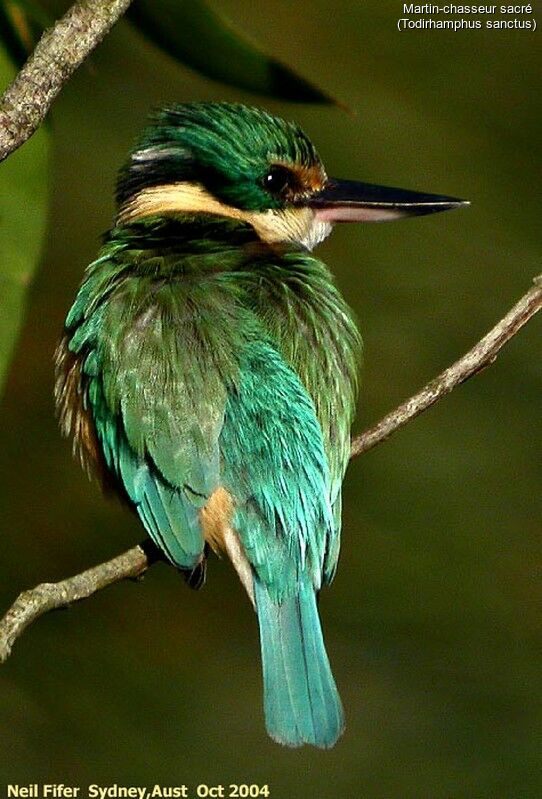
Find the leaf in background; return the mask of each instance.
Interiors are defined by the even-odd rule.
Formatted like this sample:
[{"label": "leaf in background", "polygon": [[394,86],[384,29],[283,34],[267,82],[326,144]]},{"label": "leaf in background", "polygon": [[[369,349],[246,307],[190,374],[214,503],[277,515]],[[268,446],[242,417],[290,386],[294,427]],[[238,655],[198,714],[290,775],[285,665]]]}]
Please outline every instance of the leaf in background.
[{"label": "leaf in background", "polygon": [[188,1],[180,0],[135,0],[129,11],[129,16],[142,32],[171,55],[207,77],[226,83],[235,87],[284,100],[318,103],[336,103],[334,99],[278,61],[268,56],[233,28],[232,24],[203,0]]},{"label": "leaf in background", "polygon": [[6,48],[9,56],[15,64],[21,65],[25,62],[39,40],[44,30],[52,24],[51,18],[38,6],[28,0],[0,0],[0,41]]},{"label": "leaf in background", "polygon": [[[23,147],[12,154],[0,165],[0,390],[3,384],[24,313],[24,300],[39,258],[46,223],[48,191],[48,132],[42,127]],[[13,77],[15,72],[4,48],[0,45],[0,85],[5,87]]]}]

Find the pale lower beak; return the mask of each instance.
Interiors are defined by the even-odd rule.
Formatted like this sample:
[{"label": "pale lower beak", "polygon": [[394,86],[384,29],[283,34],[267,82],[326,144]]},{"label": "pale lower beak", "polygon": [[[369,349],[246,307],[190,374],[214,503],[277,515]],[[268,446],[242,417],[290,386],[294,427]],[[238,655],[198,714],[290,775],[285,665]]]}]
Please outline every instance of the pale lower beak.
[{"label": "pale lower beak", "polygon": [[313,209],[318,220],[334,223],[341,222],[374,222],[391,220],[409,216],[425,215],[469,205],[468,201],[451,197],[421,193],[412,191],[346,180],[341,180],[330,178],[322,190],[303,203]]}]

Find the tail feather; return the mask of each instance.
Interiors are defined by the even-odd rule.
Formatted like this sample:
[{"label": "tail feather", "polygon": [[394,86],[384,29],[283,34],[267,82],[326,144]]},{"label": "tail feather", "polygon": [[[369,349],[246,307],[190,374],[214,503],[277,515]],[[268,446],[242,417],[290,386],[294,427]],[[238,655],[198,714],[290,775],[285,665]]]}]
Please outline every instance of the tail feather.
[{"label": "tail feather", "polygon": [[324,748],[332,747],[344,729],[343,710],[324,645],[313,586],[308,581],[300,583],[298,594],[278,603],[272,600],[265,585],[255,579],[255,594],[260,630],[264,687],[264,701],[267,731],[273,739],[283,744],[294,747],[305,743]]}]

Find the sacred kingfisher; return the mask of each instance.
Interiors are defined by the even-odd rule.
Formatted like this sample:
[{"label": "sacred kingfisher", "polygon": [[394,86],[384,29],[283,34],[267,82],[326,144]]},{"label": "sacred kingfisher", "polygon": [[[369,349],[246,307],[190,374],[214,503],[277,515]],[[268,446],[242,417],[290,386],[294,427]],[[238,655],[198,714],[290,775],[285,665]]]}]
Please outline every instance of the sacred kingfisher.
[{"label": "sacred kingfisher", "polygon": [[462,200],[330,178],[310,140],[298,126],[255,108],[223,103],[192,103],[167,107],[156,114],[135,145],[118,179],[118,212],[97,259],[90,264],[68,316],[56,356],[56,401],[63,433],[70,438],[84,468],[131,506],[153,542],[194,588],[203,585],[208,551],[227,552],[257,613],[260,634],[266,727],[270,736],[284,745],[332,747],[344,728],[343,711],[323,641],[317,606],[318,591],[333,580],[340,553],[341,487],[348,460],[362,343],[355,322],[328,269],[312,252],[338,222],[379,221],[458,208]]}]

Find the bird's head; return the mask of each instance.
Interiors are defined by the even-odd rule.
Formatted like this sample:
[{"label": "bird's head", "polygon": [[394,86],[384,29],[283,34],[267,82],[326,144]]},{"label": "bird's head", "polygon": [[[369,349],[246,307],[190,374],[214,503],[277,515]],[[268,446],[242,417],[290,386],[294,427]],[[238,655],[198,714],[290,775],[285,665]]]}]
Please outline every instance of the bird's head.
[{"label": "bird's head", "polygon": [[120,223],[130,222],[150,215],[189,214],[210,214],[249,222],[263,241],[299,243],[311,249],[328,235],[335,222],[378,221],[451,209],[464,203],[458,199],[329,178],[311,141],[297,125],[272,116],[260,109],[225,103],[192,103],[164,108],[154,117],[153,124],[145,130],[120,173],[117,192]]}]

